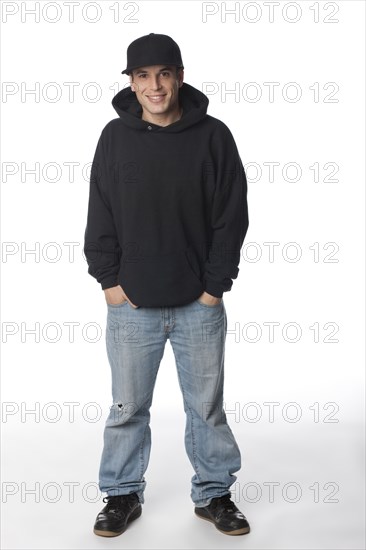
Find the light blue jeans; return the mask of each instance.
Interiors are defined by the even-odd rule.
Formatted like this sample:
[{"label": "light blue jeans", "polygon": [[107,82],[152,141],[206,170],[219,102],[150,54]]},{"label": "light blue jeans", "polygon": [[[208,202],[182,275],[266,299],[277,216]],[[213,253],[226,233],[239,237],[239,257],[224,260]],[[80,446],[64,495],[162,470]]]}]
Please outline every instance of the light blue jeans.
[{"label": "light blue jeans", "polygon": [[223,298],[218,305],[208,306],[197,300],[186,305],[175,307],[146,307],[133,308],[127,301],[119,305],[108,305],[106,340],[108,359],[111,367],[113,404],[106,422],[104,432],[104,442],[99,475],[99,489],[109,495],[121,495],[136,492],[141,503],[144,503],[145,473],[149,461],[151,445],[150,412],[155,382],[167,339],[171,341],[186,415],[185,448],[195,473],[191,480],[191,497],[195,505],[200,507],[208,505],[212,498],[230,493],[229,488],[238,478],[233,474],[241,468],[241,454],[223,409],[224,357],[227,321]]}]

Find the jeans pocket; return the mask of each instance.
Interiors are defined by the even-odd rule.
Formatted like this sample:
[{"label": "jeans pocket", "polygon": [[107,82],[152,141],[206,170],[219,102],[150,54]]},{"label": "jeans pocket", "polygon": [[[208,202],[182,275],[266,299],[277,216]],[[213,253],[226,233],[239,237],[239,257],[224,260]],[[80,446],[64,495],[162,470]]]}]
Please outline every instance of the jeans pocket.
[{"label": "jeans pocket", "polygon": [[128,303],[128,301],[126,300],[118,304],[111,304],[107,302],[107,306],[113,308],[118,308],[122,307]]},{"label": "jeans pocket", "polygon": [[218,304],[209,305],[202,302],[197,298],[195,301],[201,306],[210,309],[212,309],[220,307],[223,303],[223,299],[221,297],[220,302],[216,303]]}]

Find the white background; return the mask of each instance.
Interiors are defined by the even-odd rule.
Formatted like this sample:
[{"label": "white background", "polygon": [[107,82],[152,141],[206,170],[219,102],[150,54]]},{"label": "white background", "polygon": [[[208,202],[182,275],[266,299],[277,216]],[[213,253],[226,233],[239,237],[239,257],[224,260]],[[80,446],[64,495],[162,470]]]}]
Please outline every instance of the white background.
[{"label": "white background", "polygon": [[[134,9],[125,2],[98,2],[100,19],[93,23],[97,13],[92,3],[81,0],[75,7],[75,22],[69,22],[69,11],[63,2],[38,2],[39,20],[23,10],[35,9],[35,2],[2,2],[2,244],[2,507],[2,545],[3,549],[149,548],[364,549],[363,531],[364,505],[364,249],[365,5],[363,1],[277,3],[272,23],[266,2],[236,2],[237,15],[224,15],[236,3],[166,2],[136,2],[135,22],[126,21]],[[183,444],[185,419],[171,346],[167,343],[157,382],[151,411],[152,447],[143,514],[122,536],[106,540],[92,533],[95,517],[103,504],[96,490],[104,424],[110,402],[110,373],[104,342],[107,309],[99,283],[89,276],[82,252],[89,189],[87,174],[101,130],[117,114],[111,105],[112,97],[129,81],[121,72],[126,66],[126,48],[132,40],[150,32],[169,34],[181,46],[186,82],[204,91],[210,82],[209,113],[227,123],[235,138],[248,176],[249,226],[238,275],[231,292],[224,295],[228,324],[224,397],[229,421],[241,449],[244,462],[235,485],[235,502],[248,518],[252,531],[244,537],[228,537],[194,516],[190,492],[191,468]],[[302,168],[299,181],[290,181],[296,173],[283,167],[292,162]],[[280,163],[271,182],[267,162]],[[335,183],[325,179],[333,171],[325,163],[336,163]],[[287,84],[295,82],[302,96],[291,102],[295,88]],[[39,177],[24,171],[39,163]],[[79,83],[71,99],[66,83]],[[87,84],[96,82],[101,97],[93,102],[95,89]],[[78,163],[71,179],[66,163]],[[119,21],[114,22],[111,7],[119,7]],[[267,323],[277,323],[271,342]],[[268,83],[275,83],[274,99],[270,100]],[[319,163],[319,181],[314,180],[314,163]],[[48,163],[58,164],[59,172],[45,169]],[[272,422],[267,403],[276,403]],[[245,87],[254,82],[261,95],[253,102],[255,86]],[[225,93],[225,88],[239,90],[239,97]],[[70,338],[69,323],[75,323],[74,339]],[[275,484],[273,499],[269,494],[269,483]],[[216,12],[203,20],[204,9]],[[66,243],[75,243],[73,258]],[[268,243],[275,243],[272,262]],[[23,94],[39,87],[38,95]],[[36,327],[37,335],[25,332]],[[339,22],[325,22],[326,16]],[[297,249],[298,261],[291,261]]]}]

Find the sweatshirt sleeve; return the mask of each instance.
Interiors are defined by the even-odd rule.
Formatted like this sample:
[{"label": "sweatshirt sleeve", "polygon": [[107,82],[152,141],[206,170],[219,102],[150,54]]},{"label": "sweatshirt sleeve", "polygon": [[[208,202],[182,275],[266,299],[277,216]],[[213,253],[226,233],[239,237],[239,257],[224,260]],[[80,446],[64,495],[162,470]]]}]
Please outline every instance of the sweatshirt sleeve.
[{"label": "sweatshirt sleeve", "polygon": [[107,160],[103,142],[103,131],[96,147],[90,175],[89,195],[87,219],[86,227],[84,237],[84,252],[88,266],[88,273],[95,278],[103,290],[118,285],[118,274],[120,266],[121,251],[118,240],[108,193],[108,179]]},{"label": "sweatshirt sleeve", "polygon": [[225,291],[230,291],[233,283],[232,279],[236,279],[239,272],[240,253],[249,225],[247,198],[247,181],[245,171],[233,137],[229,129],[224,125],[224,131],[220,131],[215,140],[215,149],[214,153],[216,161],[214,170],[216,179],[214,196],[211,208],[211,221],[212,239],[210,244],[208,257],[205,263],[204,279],[205,283],[205,291],[216,297],[221,297]]}]

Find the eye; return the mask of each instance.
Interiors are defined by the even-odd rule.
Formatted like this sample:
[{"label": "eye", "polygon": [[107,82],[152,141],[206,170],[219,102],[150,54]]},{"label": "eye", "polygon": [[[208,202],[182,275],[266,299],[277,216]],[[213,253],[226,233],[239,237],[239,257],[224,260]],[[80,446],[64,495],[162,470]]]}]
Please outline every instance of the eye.
[{"label": "eye", "polygon": [[161,74],[166,77],[169,77],[170,76],[170,72],[168,71],[163,71]]},{"label": "eye", "polygon": [[146,78],[147,75],[145,74],[141,74],[140,73],[139,78],[144,78],[142,79]]}]

